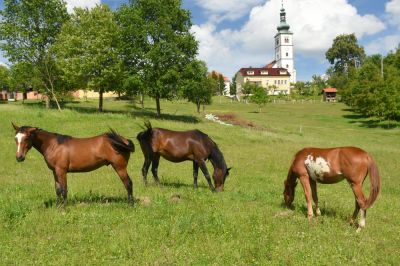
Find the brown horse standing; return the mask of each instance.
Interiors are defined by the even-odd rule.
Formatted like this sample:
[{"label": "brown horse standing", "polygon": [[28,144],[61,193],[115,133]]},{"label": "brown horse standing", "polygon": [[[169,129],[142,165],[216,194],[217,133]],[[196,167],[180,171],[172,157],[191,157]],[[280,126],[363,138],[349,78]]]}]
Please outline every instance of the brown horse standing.
[{"label": "brown horse standing", "polygon": [[210,160],[214,168],[213,178],[217,191],[223,190],[224,183],[229,173],[230,168],[227,168],[223,155],[214,141],[204,133],[198,130],[184,131],[180,132],[159,128],[153,128],[149,122],[146,122],[145,125],[147,129],[137,135],[145,159],[142,170],[143,178],[146,185],[147,183],[147,173],[151,163],[152,167],[151,171],[156,182],[159,183],[159,179],[157,174],[160,156],[170,161],[175,163],[189,160],[193,161],[193,166],[194,188],[197,188],[197,180],[199,166],[202,171],[212,192],[215,190],[206,166],[206,159]]},{"label": "brown horse standing", "polygon": [[132,182],[127,172],[127,165],[130,157],[130,153],[134,151],[134,146],[131,140],[125,138],[119,135],[113,130],[105,134],[88,138],[76,138],[69,136],[49,132],[35,127],[25,126],[18,127],[12,124],[16,132],[15,138],[17,147],[16,158],[18,162],[24,161],[26,154],[32,146],[42,154],[49,169],[53,171],[55,186],[58,202],[65,203],[67,198],[67,172],[86,172],[94,170],[102,166],[111,164],[124,184],[128,194],[128,201],[132,203]]},{"label": "brown horse standing", "polygon": [[[366,152],[361,149],[354,147],[340,147],[336,148],[328,148],[324,149],[316,148],[304,148],[297,153],[289,170],[287,178],[285,182],[284,196],[285,204],[289,207],[294,200],[295,188],[297,184],[297,179],[300,179],[306,198],[309,220],[313,215],[311,196],[316,206],[316,214],[320,215],[321,213],[318,207],[317,189],[316,183],[330,184],[339,182],[346,178],[352,189],[355,197],[355,209],[352,218],[352,223],[356,219],[359,211],[361,208],[361,219],[359,225],[359,229],[365,226],[366,210],[375,202],[380,190],[380,178],[378,169],[372,157]],[[366,199],[363,193],[362,188],[363,183],[368,173],[369,173],[371,185],[369,197]]]}]

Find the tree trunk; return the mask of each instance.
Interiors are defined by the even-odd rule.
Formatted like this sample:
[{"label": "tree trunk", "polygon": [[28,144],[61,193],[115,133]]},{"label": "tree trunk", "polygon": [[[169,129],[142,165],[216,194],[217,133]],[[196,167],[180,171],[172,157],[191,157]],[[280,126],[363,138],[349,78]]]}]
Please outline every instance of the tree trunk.
[{"label": "tree trunk", "polygon": [[99,112],[103,112],[103,89],[100,89],[99,92]]},{"label": "tree trunk", "polygon": [[200,113],[200,103],[199,102],[196,104],[197,108],[197,112]]},{"label": "tree trunk", "polygon": [[144,109],[144,94],[142,93],[140,93],[140,99],[141,109]]},{"label": "tree trunk", "polygon": [[160,101],[160,97],[158,96],[156,96],[156,102],[157,116],[159,119],[161,116]]}]

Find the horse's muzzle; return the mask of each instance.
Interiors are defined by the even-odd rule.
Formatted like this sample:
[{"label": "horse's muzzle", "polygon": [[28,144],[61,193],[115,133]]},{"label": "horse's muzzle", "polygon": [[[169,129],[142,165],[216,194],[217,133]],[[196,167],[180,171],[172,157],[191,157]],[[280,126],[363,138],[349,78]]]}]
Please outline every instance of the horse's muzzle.
[{"label": "horse's muzzle", "polygon": [[25,156],[20,156],[16,157],[17,162],[21,162],[25,160]]}]

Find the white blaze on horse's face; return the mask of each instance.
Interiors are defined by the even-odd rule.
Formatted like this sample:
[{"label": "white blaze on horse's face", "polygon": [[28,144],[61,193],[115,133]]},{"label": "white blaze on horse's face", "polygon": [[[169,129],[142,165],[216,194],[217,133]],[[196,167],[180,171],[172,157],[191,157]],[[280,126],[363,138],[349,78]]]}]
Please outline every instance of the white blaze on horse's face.
[{"label": "white blaze on horse's face", "polygon": [[17,142],[17,154],[19,155],[21,147],[21,144],[24,137],[25,139],[26,135],[26,134],[21,133],[17,133],[15,137],[15,138]]},{"label": "white blaze on horse's face", "polygon": [[330,172],[330,168],[329,164],[325,159],[321,157],[317,157],[314,162],[314,159],[312,155],[308,155],[305,161],[304,162],[306,166],[310,176],[313,180],[317,181],[317,179],[322,180],[325,173],[329,173]]}]

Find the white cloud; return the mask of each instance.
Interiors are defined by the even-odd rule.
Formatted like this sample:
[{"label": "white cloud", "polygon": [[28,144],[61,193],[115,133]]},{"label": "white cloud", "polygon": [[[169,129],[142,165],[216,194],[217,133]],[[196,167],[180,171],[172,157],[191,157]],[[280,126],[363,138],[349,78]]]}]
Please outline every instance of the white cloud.
[{"label": "white cloud", "polygon": [[[218,70],[231,77],[240,67],[253,66],[261,66],[274,59],[274,37],[277,32],[276,28],[279,23],[279,14],[281,6],[281,0],[264,0],[262,5],[254,5],[250,12],[247,22],[239,29],[227,29],[218,31],[216,26],[209,26],[213,21],[207,24],[192,26],[196,37],[200,42],[200,48],[199,57],[208,63],[209,68]],[[345,0],[306,0],[300,1],[288,0],[284,2],[287,21],[291,27],[290,29],[294,34],[295,54],[312,57],[325,61],[324,53],[332,44],[333,39],[340,34],[355,33],[359,40],[364,36],[374,34],[385,29],[385,24],[374,15],[358,15],[356,8],[352,6]],[[223,12],[221,8],[214,7],[215,14]],[[204,2],[212,2],[207,0],[197,0]]]},{"label": "white cloud", "polygon": [[71,13],[73,12],[73,8],[77,7],[86,8],[92,8],[99,4],[101,4],[101,1],[99,0],[66,0],[67,5],[67,9],[69,13]]},{"label": "white cloud", "polygon": [[262,3],[264,0],[218,0],[219,1],[211,0],[196,0],[196,4],[211,14],[212,20],[218,20],[220,21],[224,19],[234,20],[239,18],[247,14],[251,8],[258,4]]},{"label": "white cloud", "polygon": [[389,35],[384,37],[376,39],[369,43],[365,46],[365,50],[367,54],[382,54],[384,55],[391,51],[395,51],[398,46],[400,43],[400,35]]},{"label": "white cloud", "polygon": [[400,28],[400,0],[390,0],[385,6],[385,10],[388,15],[388,19],[389,23],[396,26]]}]

